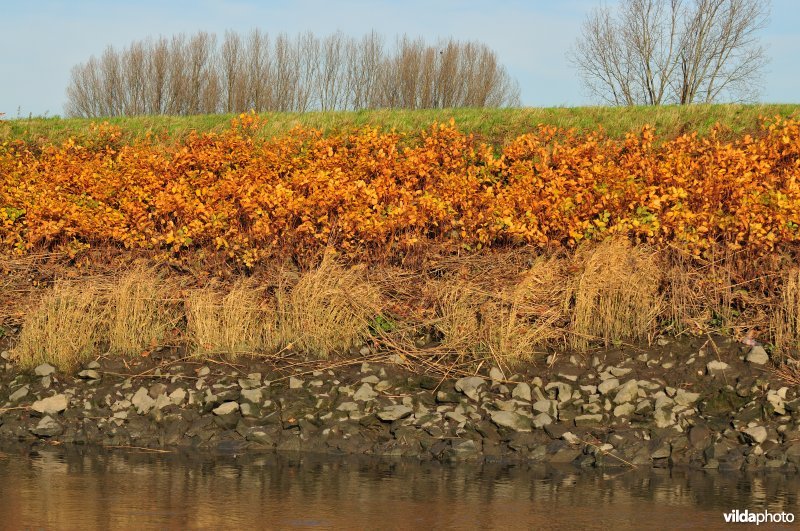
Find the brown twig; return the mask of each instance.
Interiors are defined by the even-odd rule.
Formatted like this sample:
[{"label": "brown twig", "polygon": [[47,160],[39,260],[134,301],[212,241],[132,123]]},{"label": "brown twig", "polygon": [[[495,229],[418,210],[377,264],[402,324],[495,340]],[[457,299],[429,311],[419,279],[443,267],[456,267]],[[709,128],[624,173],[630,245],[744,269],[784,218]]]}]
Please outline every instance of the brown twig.
[{"label": "brown twig", "polygon": [[120,449],[135,450],[147,452],[158,453],[174,453],[172,450],[156,449],[135,446],[123,445],[104,445],[103,448],[116,449]]}]

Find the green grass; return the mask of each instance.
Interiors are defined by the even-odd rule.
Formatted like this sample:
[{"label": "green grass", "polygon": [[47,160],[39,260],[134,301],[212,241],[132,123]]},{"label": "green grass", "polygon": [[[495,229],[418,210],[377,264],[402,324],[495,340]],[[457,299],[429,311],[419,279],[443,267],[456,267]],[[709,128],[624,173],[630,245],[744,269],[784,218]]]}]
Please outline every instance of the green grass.
[{"label": "green grass", "polygon": [[[265,113],[268,123],[262,134],[269,137],[282,134],[298,124],[331,132],[368,126],[412,132],[429,127],[434,121],[447,121],[453,118],[460,129],[490,143],[498,146],[519,135],[532,130],[540,123],[581,130],[594,130],[601,126],[611,137],[620,137],[647,124],[655,126],[659,138],[671,138],[686,132],[707,133],[714,124],[719,123],[735,134],[758,129],[761,117],[800,116],[800,104],[767,104],[751,105],[728,104],[721,105],[664,106],[660,107],[576,107],[500,109],[394,110],[378,110],[347,112]],[[71,136],[80,136],[92,122],[107,121],[122,128],[126,139],[133,139],[148,133],[166,134],[168,138],[179,138],[190,131],[218,131],[227,127],[233,115],[198,115],[194,116],[155,116],[121,117],[105,119],[51,118],[22,118],[0,121],[0,140],[19,139],[32,143],[60,142]]]}]

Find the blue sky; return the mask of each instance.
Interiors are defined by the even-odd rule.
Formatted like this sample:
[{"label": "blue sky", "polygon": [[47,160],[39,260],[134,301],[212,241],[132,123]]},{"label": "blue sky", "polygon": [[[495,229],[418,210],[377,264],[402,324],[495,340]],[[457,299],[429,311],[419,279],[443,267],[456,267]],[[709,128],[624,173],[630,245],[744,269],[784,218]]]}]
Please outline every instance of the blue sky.
[{"label": "blue sky", "polygon": [[[3,74],[0,86],[0,108],[8,117],[62,113],[71,66],[100,54],[109,43],[119,48],[144,37],[205,30],[222,35],[226,29],[244,32],[256,27],[271,33],[311,31],[320,36],[339,30],[357,37],[373,29],[390,39],[402,32],[434,41],[438,36],[481,40],[494,49],[521,86],[522,103],[527,106],[574,106],[594,103],[582,90],[580,81],[564,57],[578,35],[583,18],[601,0],[503,0],[485,1],[427,0],[346,0],[248,1],[199,0],[41,1],[0,0],[0,68]],[[762,80],[761,101],[800,103],[800,60],[796,57],[800,48],[800,3],[796,0],[773,0],[771,22],[762,33],[771,61]]]}]

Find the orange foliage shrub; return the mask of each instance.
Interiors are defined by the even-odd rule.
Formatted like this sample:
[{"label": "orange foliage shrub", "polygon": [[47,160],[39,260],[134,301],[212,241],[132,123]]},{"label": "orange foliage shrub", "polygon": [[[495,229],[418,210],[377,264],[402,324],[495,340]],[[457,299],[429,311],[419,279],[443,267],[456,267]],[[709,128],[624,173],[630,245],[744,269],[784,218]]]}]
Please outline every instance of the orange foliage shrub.
[{"label": "orange foliage shrub", "polygon": [[692,134],[657,144],[649,127],[616,141],[599,132],[582,135],[545,126],[515,139],[499,153],[458,131],[454,125],[435,125],[415,138],[368,128],[324,137],[319,131],[298,129],[278,139],[258,139],[259,118],[243,114],[223,133],[190,134],[184,141],[170,143],[147,137],[128,145],[119,141],[120,131],[107,125],[95,126],[86,137],[35,149],[18,141],[0,144],[0,250],[23,254],[37,248],[78,248],[101,243],[159,251],[219,253],[246,265],[267,257],[297,257],[313,254],[329,244],[346,254],[377,259],[391,258],[429,242],[456,244],[466,249],[524,244],[566,246],[618,232],[654,245],[673,244],[698,255],[717,245],[763,253],[796,243],[800,237],[800,121],[776,119],[755,135],[724,142],[714,133],[705,139]]}]

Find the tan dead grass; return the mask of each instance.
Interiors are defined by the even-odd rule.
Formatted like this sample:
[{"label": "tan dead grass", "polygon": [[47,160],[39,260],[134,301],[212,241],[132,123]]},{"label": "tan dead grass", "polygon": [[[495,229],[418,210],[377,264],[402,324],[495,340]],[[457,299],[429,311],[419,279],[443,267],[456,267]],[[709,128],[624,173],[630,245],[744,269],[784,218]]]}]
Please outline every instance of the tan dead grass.
[{"label": "tan dead grass", "polygon": [[647,339],[655,330],[657,317],[662,313],[664,301],[659,289],[662,278],[662,269],[658,262],[654,251],[644,246],[633,246],[627,238],[611,238],[602,242],[595,247],[580,249],[575,258],[581,269],[575,284],[571,324],[572,336],[570,342],[572,347],[581,350],[586,350],[593,339],[600,339],[607,345],[615,341]]},{"label": "tan dead grass", "polygon": [[532,361],[537,353],[544,353],[547,346],[563,340],[569,300],[569,285],[561,261],[555,258],[536,258],[529,268],[498,284],[499,275],[472,276],[467,280],[453,277],[432,281],[436,299],[436,319],[430,322],[442,336],[437,349],[451,353],[461,362],[465,357],[475,361],[490,358],[499,366],[512,366],[524,361]]},{"label": "tan dead grass", "polygon": [[109,353],[128,356],[138,354],[164,344],[168,333],[177,326],[182,316],[179,302],[175,300],[175,285],[164,280],[156,269],[138,266],[131,269],[108,284],[107,290],[108,316],[108,343]]},{"label": "tan dead grass", "polygon": [[796,354],[800,346],[800,268],[794,267],[786,272],[783,279],[783,287],[780,299],[778,299],[773,315],[772,325],[774,337],[774,342],[778,352],[784,355],[788,353]]},{"label": "tan dead grass", "polygon": [[50,363],[64,370],[72,370],[82,363],[87,361],[97,354],[98,344],[103,338],[106,319],[106,307],[101,297],[102,293],[96,281],[89,280],[78,283],[58,281],[43,296],[38,305],[25,315],[22,326],[22,330],[12,354],[24,368],[31,368],[45,362]]},{"label": "tan dead grass", "polygon": [[524,273],[516,284],[504,290],[488,307],[490,311],[486,320],[486,333],[490,350],[495,358],[501,358],[508,364],[513,365],[525,361],[532,361],[535,354],[543,352],[545,347],[556,342],[563,342],[565,338],[564,322],[568,313],[571,292],[569,280],[565,273],[562,261],[554,258],[546,259],[540,258]]},{"label": "tan dead grass", "polygon": [[364,278],[361,267],[345,267],[337,263],[331,252],[326,254],[319,266],[302,274],[296,282],[289,280],[283,282],[276,292],[277,307],[279,315],[280,337],[284,346],[291,343],[296,349],[324,359],[332,353],[344,351],[367,340],[370,335],[370,325],[383,308],[382,295],[378,288]]},{"label": "tan dead grass", "polygon": [[198,356],[217,354],[233,358],[243,355],[254,355],[272,350],[275,344],[275,311],[265,304],[262,291],[246,279],[235,282],[226,292],[217,287],[207,287],[190,291],[186,299],[187,338],[193,353]]}]

